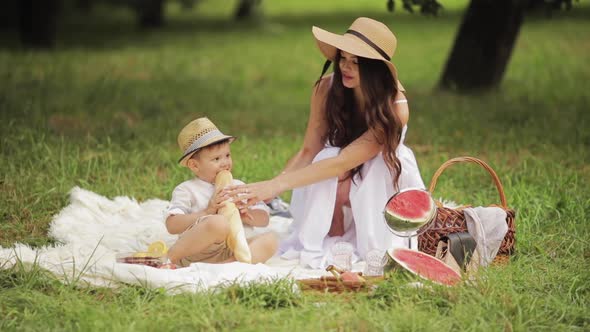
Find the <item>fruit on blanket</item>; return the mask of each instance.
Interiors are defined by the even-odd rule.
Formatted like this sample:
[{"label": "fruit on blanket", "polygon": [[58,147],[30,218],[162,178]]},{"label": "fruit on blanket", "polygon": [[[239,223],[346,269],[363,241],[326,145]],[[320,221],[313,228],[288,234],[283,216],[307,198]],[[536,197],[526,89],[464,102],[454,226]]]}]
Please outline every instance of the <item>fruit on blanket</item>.
[{"label": "fruit on blanket", "polygon": [[452,286],[461,281],[461,275],[445,263],[438,259],[425,253],[410,249],[404,248],[397,248],[387,251],[389,258],[398,265],[397,266],[411,272],[412,274],[420,276],[421,278],[429,280],[439,284]]},{"label": "fruit on blanket", "polygon": [[329,265],[325,270],[333,274],[336,279],[338,279],[344,282],[358,282],[362,283],[366,282],[366,279],[361,276],[357,273],[342,270],[333,265]]},{"label": "fruit on blanket", "polygon": [[164,241],[159,240],[150,244],[147,251],[149,254],[156,257],[163,256],[167,253],[168,249],[167,246]]},{"label": "fruit on blanket", "polygon": [[431,221],[434,217],[436,213],[436,205],[429,192],[422,189],[407,189],[401,191],[390,198],[386,205],[384,213],[386,222],[389,228],[396,232],[406,232],[416,230]]},{"label": "fruit on blanket", "polygon": [[340,277],[342,281],[347,282],[365,282],[366,280],[359,275],[359,274],[348,271],[345,272],[340,274]]},{"label": "fruit on blanket", "polygon": [[116,261],[119,263],[134,264],[145,265],[157,268],[161,266],[165,261],[163,257],[153,257],[150,253],[144,252],[138,252],[134,253],[121,253],[116,255]]}]

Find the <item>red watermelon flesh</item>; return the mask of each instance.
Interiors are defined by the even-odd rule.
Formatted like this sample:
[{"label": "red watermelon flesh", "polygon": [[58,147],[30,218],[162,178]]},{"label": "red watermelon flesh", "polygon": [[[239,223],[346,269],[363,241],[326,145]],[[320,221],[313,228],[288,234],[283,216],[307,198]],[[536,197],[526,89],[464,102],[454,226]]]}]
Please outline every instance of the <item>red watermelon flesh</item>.
[{"label": "red watermelon flesh", "polygon": [[429,192],[422,189],[407,189],[396,194],[387,203],[384,214],[387,223],[389,227],[397,231],[406,231],[415,230],[432,219],[436,212],[436,206]]},{"label": "red watermelon flesh", "polygon": [[410,249],[402,248],[397,248],[387,251],[389,256],[402,267],[416,275],[439,284],[452,286],[461,281],[461,275],[445,263],[438,259],[425,253]]},{"label": "red watermelon flesh", "polygon": [[429,215],[432,208],[432,203],[430,195],[426,192],[422,190],[409,190],[407,191],[401,192],[388,202],[387,206],[387,210],[401,217],[408,219],[414,219],[423,218]]}]

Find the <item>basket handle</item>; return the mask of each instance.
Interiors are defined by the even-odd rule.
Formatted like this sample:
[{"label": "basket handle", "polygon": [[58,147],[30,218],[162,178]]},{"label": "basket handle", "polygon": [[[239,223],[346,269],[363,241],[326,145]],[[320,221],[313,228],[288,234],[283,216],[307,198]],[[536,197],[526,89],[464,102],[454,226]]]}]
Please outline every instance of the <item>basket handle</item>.
[{"label": "basket handle", "polygon": [[445,169],[454,164],[462,162],[470,162],[475,163],[481,166],[490,173],[498,191],[500,197],[501,205],[505,210],[508,209],[507,203],[503,187],[501,182],[499,178],[495,172],[488,164],[481,160],[473,157],[464,156],[450,159],[444,163],[438,168],[433,177],[429,186],[429,192],[433,192],[436,186],[439,177]]}]

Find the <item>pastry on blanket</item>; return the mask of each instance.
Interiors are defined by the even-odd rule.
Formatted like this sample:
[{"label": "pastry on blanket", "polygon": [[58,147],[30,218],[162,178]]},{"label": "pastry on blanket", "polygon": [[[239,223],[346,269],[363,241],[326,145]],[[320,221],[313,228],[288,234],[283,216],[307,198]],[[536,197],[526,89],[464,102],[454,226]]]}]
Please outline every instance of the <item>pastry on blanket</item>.
[{"label": "pastry on blanket", "polygon": [[[219,209],[218,213],[221,214],[227,218],[230,224],[230,230],[227,240],[228,247],[232,250],[237,261],[247,263],[251,263],[252,256],[246,238],[245,233],[239,211],[233,202],[229,200],[223,203],[225,204]],[[231,184],[233,179],[231,172],[226,170],[222,170],[216,175],[215,184],[216,190],[219,188],[223,188]]]}]

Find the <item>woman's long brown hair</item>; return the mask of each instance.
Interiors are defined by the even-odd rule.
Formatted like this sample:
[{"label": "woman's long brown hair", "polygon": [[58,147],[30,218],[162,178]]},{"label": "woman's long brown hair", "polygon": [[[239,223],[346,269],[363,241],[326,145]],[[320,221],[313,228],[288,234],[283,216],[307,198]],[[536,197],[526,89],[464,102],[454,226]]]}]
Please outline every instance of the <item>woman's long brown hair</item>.
[{"label": "woman's long brown hair", "polygon": [[[364,98],[363,113],[358,108],[354,96],[353,89],[347,88],[342,84],[342,75],[338,64],[341,57],[338,51],[334,64],[332,83],[327,95],[325,106],[328,130],[324,138],[333,146],[344,148],[368,130],[372,132],[379,144],[383,145],[382,156],[392,175],[396,190],[401,170],[401,164],[395,153],[401,139],[402,125],[401,121],[392,108],[392,103],[397,92],[397,81],[385,63],[381,61],[358,57],[360,84]],[[349,175],[354,181],[354,175],[361,174],[362,164],[351,171]]]}]

